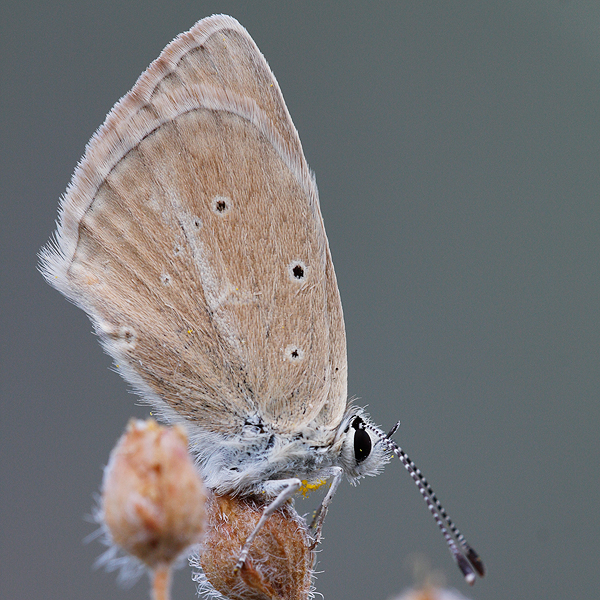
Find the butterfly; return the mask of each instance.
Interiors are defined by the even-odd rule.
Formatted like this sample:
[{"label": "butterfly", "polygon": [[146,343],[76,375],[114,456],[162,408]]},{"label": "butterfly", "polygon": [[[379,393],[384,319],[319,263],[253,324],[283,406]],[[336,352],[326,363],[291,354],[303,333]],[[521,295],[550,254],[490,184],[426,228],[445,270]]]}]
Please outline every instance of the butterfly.
[{"label": "butterfly", "polygon": [[60,205],[57,232],[41,253],[41,271],[48,282],[87,313],[102,344],[124,378],[164,420],[185,425],[205,483],[215,494],[249,497],[262,493],[268,500],[261,518],[242,548],[236,568],[242,568],[255,537],[268,518],[302,488],[309,489],[325,478],[332,482],[311,525],[317,541],[329,505],[343,477],[353,482],[378,472],[396,455],[412,476],[438,524],[459,567],[469,584],[484,573],[484,564],[446,514],[425,478],[391,436],[374,425],[363,409],[348,403],[346,343],[342,308],[315,183],[278,84],[261,52],[244,28],[233,18],[219,14],[202,20],[171,42],[112,110],[88,144]]}]

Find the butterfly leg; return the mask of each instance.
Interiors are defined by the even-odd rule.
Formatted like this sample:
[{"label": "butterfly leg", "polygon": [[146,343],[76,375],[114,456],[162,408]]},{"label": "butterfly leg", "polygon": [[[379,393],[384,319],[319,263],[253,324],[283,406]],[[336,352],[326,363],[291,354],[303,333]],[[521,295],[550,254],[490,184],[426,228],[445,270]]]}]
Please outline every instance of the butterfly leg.
[{"label": "butterfly leg", "polygon": [[246,539],[239,556],[238,561],[234,569],[234,573],[237,573],[243,566],[247,558],[253,541],[269,517],[281,507],[299,490],[302,484],[301,479],[291,478],[291,479],[267,481],[264,486],[268,489],[276,489],[283,488],[276,497],[264,510],[257,524],[254,529]]},{"label": "butterfly leg", "polygon": [[337,490],[342,479],[343,473],[343,469],[340,467],[331,467],[332,482],[330,488],[313,517],[310,527],[314,541],[313,542],[310,549],[314,549],[318,544],[320,542],[322,529],[324,520],[333,497]]}]

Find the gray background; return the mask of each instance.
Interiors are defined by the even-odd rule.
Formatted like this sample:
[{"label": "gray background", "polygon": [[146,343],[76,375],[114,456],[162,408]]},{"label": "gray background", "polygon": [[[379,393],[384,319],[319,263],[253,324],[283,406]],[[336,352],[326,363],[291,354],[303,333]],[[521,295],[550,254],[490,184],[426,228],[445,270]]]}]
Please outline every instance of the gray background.
[{"label": "gray background", "polygon": [[[86,522],[108,453],[131,415],[144,415],[99,348],[84,313],[69,304],[36,273],[36,252],[52,231],[58,200],[87,141],[111,107],[174,36],[213,12],[231,13],[249,30],[276,73],[319,185],[322,206],[344,305],[348,337],[351,391],[385,429],[402,418],[398,440],[426,474],[449,512],[487,562],[489,575],[472,589],[465,587],[419,494],[398,463],[356,488],[342,486],[326,524],[317,588],[328,599],[384,599],[412,583],[411,555],[422,552],[462,593],[481,600],[512,598],[594,598],[600,589],[598,447],[599,403],[598,269],[600,198],[600,6],[597,1],[413,2],[97,2],[4,2],[1,18],[2,285],[2,453],[0,595],[3,599],[147,598],[146,580],[123,592],[110,574],[91,569],[101,545],[81,542],[95,527]],[[178,572],[175,600],[195,597],[188,571]]]}]

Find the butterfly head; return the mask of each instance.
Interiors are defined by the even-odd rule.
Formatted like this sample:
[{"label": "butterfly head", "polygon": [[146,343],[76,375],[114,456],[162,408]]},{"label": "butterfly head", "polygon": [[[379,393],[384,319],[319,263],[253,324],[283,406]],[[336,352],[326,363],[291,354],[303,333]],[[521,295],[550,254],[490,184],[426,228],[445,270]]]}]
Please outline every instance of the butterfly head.
[{"label": "butterfly head", "polygon": [[366,476],[374,476],[379,474],[392,457],[389,447],[385,442],[386,435],[371,422],[367,416],[360,411],[353,410],[346,418],[341,428],[341,436],[342,446],[339,461],[349,479],[354,483],[359,479]]}]

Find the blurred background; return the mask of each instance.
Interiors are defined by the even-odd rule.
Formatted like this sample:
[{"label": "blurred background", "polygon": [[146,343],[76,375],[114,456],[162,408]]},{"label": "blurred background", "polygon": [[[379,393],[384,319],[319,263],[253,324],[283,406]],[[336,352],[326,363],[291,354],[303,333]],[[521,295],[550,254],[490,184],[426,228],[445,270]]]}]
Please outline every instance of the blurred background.
[{"label": "blurred background", "polygon": [[[126,591],[117,586],[114,575],[91,568],[102,547],[82,540],[96,528],[87,521],[108,455],[131,415],[146,416],[100,349],[85,315],[47,285],[36,271],[36,253],[54,229],[57,205],[88,140],[112,106],[172,38],[212,12],[231,13],[249,30],[277,76],[316,179],[344,306],[348,338],[349,390],[385,430],[401,418],[397,439],[425,474],[450,514],[486,562],[488,576],[467,589],[413,483],[400,464],[391,464],[380,477],[341,487],[326,521],[316,587],[329,600],[385,600],[413,583],[411,563],[418,552],[445,574],[447,585],[474,599],[541,598],[548,600],[594,598],[599,590],[599,407],[600,95],[600,5],[597,1],[509,0],[502,2],[260,2],[227,1],[115,2],[38,2],[4,1],[0,23],[2,298],[1,442],[2,446],[0,596],[4,599],[147,599],[147,580]],[[174,600],[195,597],[188,569],[177,572]]]}]

